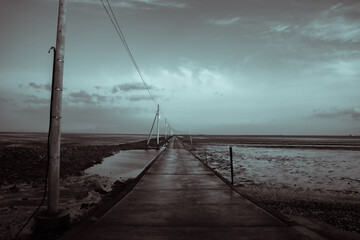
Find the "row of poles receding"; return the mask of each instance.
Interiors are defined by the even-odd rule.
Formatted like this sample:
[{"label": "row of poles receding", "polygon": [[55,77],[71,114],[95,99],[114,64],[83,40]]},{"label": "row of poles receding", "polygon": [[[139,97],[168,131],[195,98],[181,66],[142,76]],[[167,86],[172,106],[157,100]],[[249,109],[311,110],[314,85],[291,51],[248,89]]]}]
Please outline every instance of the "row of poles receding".
[{"label": "row of poles receding", "polygon": [[[155,124],[156,122],[157,128],[157,136],[156,140],[158,150],[160,145],[159,140],[159,126],[160,112],[159,105],[157,105],[157,109],[155,117],[153,121],[152,125],[147,141],[147,147],[149,146],[152,134]],[[173,135],[173,131],[167,121],[167,118],[165,118],[165,139],[166,141],[169,135],[171,136]],[[168,136],[168,132],[169,130],[169,134]]]}]

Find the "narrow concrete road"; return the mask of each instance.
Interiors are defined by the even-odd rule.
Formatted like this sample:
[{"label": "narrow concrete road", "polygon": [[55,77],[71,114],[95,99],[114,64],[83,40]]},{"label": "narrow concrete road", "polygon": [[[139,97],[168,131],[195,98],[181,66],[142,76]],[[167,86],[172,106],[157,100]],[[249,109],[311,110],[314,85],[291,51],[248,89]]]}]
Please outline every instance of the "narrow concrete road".
[{"label": "narrow concrete road", "polygon": [[75,238],[78,239],[177,239],[181,240],[188,239],[233,239],[289,239],[293,240],[302,239],[324,239],[316,234],[301,226],[288,226],[283,222],[236,193],[184,148],[180,142],[174,137],[170,143],[168,148],[129,194],[101,218]]}]

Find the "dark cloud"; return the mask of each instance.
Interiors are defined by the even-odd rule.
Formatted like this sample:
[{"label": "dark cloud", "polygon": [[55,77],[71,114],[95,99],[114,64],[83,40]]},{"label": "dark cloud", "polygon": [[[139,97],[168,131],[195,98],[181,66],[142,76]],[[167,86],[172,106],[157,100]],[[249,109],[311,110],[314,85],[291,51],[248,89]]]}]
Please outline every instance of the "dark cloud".
[{"label": "dark cloud", "polygon": [[[143,84],[139,83],[127,83],[119,85],[119,89],[122,91],[126,91],[124,92],[135,90],[146,90],[146,88]],[[152,88],[150,87],[149,87],[150,89]]]},{"label": "dark cloud", "polygon": [[[112,93],[115,93],[119,91],[127,92],[129,91],[146,90],[146,87],[141,83],[123,83],[125,84],[121,84],[113,86],[112,91]],[[148,86],[150,90],[153,89],[153,86]]]},{"label": "dark cloud", "polygon": [[110,97],[111,102],[115,102],[123,99],[123,97],[121,96],[117,96],[119,95]]},{"label": "dark cloud", "polygon": [[[144,116],[144,112],[148,113],[147,108],[122,108],[104,107],[96,105],[88,105],[84,106],[76,105],[70,105],[65,102],[63,105],[62,118],[62,132],[86,132],[109,133],[135,133],[142,134],[148,132],[153,117],[151,113]],[[17,108],[5,109],[8,113],[11,113],[13,117],[9,118],[4,118],[0,117],[0,131],[29,131],[29,130],[41,132],[47,131],[49,116],[49,107],[45,105],[35,105],[26,106],[22,105]],[[1,108],[1,101],[0,103],[0,110]]]},{"label": "dark cloud", "polygon": [[93,100],[91,95],[83,90],[80,90],[82,91],[70,93],[69,96],[69,100],[74,103],[84,103],[91,104],[96,103]]},{"label": "dark cloud", "polygon": [[147,95],[143,96],[133,96],[126,98],[129,100],[133,102],[137,101],[146,100],[151,100],[153,99],[149,96],[145,96]]},{"label": "dark cloud", "polygon": [[360,120],[360,110],[354,108],[342,109],[332,108],[328,110],[315,110],[314,112],[314,116],[318,118],[349,118],[353,120]]},{"label": "dark cloud", "polygon": [[49,104],[50,106],[50,99],[46,98],[42,98],[35,95],[24,95],[25,99],[24,97],[24,102],[28,103],[39,104]]},{"label": "dark cloud", "polygon": [[107,97],[103,95],[97,94],[98,93],[91,94],[83,90],[78,91],[80,92],[73,92],[69,94],[67,99],[72,103],[79,103],[90,104],[94,104],[98,103],[105,102],[107,101]]},{"label": "dark cloud", "polygon": [[117,93],[119,91],[118,86],[114,86],[112,89],[112,93]]},{"label": "dark cloud", "polygon": [[[132,9],[151,10],[155,10],[164,8],[177,9],[184,9],[189,7],[189,4],[182,1],[177,1],[171,0],[173,1],[165,0],[124,0],[120,1],[113,1],[111,4],[113,8],[119,8],[117,7],[124,8]],[[90,11],[91,7],[91,6],[95,6],[100,4],[98,0],[71,0],[69,1],[73,3],[73,6],[82,7],[83,10],[84,8],[84,4],[88,4],[87,9],[87,11]]]},{"label": "dark cloud", "polygon": [[123,1],[120,1],[112,3],[113,7],[119,7],[135,9],[150,10],[155,10],[164,8],[177,9],[184,9],[189,7],[188,3],[184,3],[183,1],[178,1],[158,0],[127,0]]},{"label": "dark cloud", "polygon": [[50,91],[51,89],[51,85],[49,84],[39,84],[32,82],[30,82],[28,86],[31,88],[38,90],[45,90]]},{"label": "dark cloud", "polygon": [[92,94],[93,98],[95,98],[97,102],[106,102],[107,101],[106,96],[101,95],[97,94]]}]

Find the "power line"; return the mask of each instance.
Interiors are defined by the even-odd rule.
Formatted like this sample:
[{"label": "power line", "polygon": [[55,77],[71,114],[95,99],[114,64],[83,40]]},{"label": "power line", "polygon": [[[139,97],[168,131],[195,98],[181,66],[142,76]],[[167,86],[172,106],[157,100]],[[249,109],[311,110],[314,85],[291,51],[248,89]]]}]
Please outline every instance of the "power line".
[{"label": "power line", "polygon": [[[158,104],[155,97],[151,92],[149,85],[146,82],[135,59],[128,45],[119,23],[116,17],[109,1],[110,0],[101,0],[102,5],[111,21],[121,41],[124,46],[126,51],[130,58],[137,72],[152,100],[157,106]],[[165,116],[163,113],[161,109],[160,110],[160,115]],[[107,7],[104,2],[104,1],[106,1]],[[173,131],[171,127],[169,128]]]},{"label": "power line", "polygon": [[[151,98],[156,105],[158,104],[155,98],[152,94],[150,90],[150,88],[147,84],[144,78],[141,73],[141,72],[129,47],[123,33],[115,15],[110,4],[108,0],[106,0],[108,6],[107,8],[103,1],[104,0],[101,0],[101,2],[104,8],[114,27],[128,54],[135,68],[143,83]],[[111,15],[110,13],[111,11]]]}]

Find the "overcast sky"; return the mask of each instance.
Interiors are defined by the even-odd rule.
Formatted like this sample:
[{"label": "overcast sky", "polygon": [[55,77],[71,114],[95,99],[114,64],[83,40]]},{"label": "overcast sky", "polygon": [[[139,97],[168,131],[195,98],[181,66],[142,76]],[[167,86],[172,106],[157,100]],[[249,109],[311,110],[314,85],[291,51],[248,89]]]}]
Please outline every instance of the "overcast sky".
[{"label": "overcast sky", "polygon": [[[110,0],[133,55],[161,110],[161,120],[167,118],[174,130],[216,134],[353,134],[360,135],[360,2],[356,0],[351,1],[321,0],[192,0]],[[147,133],[150,128],[157,108],[145,89],[99,0],[69,0],[67,16],[62,125],[63,132]],[[58,4],[58,0],[0,0],[0,131],[47,131],[53,55],[47,52],[51,46],[55,46]]]}]

